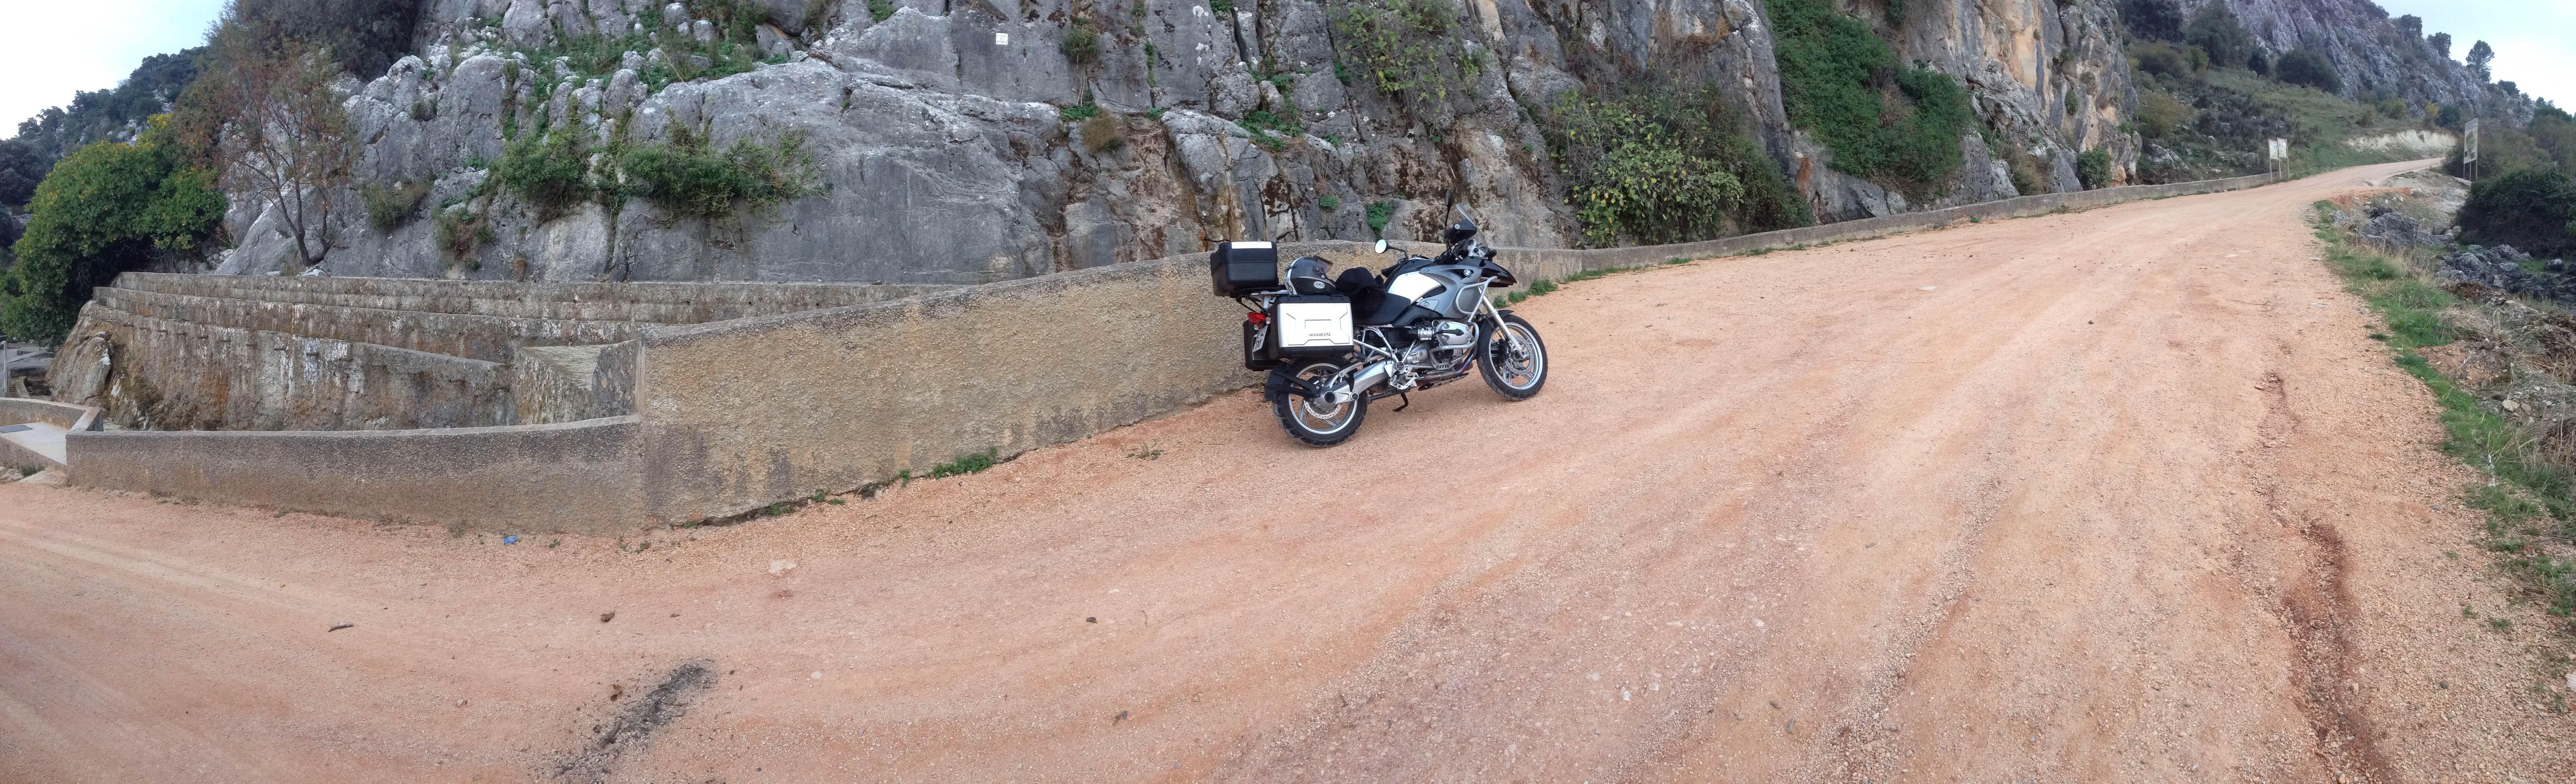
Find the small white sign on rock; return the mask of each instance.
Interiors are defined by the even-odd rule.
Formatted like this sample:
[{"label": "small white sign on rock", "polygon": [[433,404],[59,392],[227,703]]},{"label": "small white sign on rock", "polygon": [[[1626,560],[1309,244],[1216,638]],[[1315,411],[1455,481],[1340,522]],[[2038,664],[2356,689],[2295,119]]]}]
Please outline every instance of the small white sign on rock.
[{"label": "small white sign on rock", "polygon": [[1009,46],[1009,34],[997,32],[995,35],[995,46]]}]

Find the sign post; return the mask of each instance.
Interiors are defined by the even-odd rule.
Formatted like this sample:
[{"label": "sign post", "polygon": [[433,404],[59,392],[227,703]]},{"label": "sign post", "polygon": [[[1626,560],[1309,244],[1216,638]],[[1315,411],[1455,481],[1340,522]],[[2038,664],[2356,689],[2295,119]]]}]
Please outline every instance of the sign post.
[{"label": "sign post", "polygon": [[2463,128],[2463,152],[2462,161],[2470,180],[2475,181],[2476,168],[2474,164],[2478,161],[2479,155],[2480,120],[2473,118],[2466,122]]}]

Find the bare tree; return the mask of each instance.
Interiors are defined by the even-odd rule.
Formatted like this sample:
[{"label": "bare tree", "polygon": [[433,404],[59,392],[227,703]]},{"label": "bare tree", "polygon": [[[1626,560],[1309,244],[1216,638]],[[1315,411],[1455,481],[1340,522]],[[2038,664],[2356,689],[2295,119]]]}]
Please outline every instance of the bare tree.
[{"label": "bare tree", "polygon": [[307,268],[322,263],[331,249],[332,218],[349,186],[354,162],[342,98],[330,85],[340,72],[326,49],[252,33],[239,24],[227,23],[215,33],[208,69],[190,91],[214,116],[212,153],[224,179],[252,188],[278,211],[294,241],[299,264]]}]

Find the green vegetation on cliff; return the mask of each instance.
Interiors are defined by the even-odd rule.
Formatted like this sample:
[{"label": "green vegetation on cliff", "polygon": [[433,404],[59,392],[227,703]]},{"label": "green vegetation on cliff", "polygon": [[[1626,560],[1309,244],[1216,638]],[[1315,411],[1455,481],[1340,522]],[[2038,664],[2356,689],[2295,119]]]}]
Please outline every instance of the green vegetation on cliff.
[{"label": "green vegetation on cliff", "polygon": [[1961,140],[1974,126],[1967,92],[1953,76],[1901,62],[1892,46],[1875,36],[1867,22],[1838,12],[1825,0],[1768,0],[1782,87],[1782,103],[1792,122],[1816,135],[1832,153],[1831,167],[1920,196],[1928,195],[1964,163]]},{"label": "green vegetation on cliff", "polygon": [[1712,84],[1680,90],[1658,79],[1642,78],[1624,88],[1598,97],[1569,92],[1541,119],[1552,152],[1564,176],[1587,244],[1605,246],[1627,242],[1661,244],[1713,239],[1727,235],[1808,225],[1812,221],[1806,205],[1769,156],[1752,139],[1741,116],[1725,103],[1722,91]]},{"label": "green vegetation on cliff", "polygon": [[53,344],[64,340],[95,287],[109,283],[120,273],[143,269],[167,253],[191,250],[211,234],[226,205],[208,171],[187,166],[173,146],[164,142],[166,125],[158,120],[136,143],[96,142],[64,158],[36,191],[26,232],[12,247],[16,261],[0,279],[0,332],[17,339]]}]

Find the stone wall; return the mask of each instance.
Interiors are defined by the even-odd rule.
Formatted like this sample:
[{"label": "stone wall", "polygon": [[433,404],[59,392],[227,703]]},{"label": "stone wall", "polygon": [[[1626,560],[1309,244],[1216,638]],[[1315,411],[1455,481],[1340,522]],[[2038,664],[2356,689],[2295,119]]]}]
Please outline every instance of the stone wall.
[{"label": "stone wall", "polygon": [[[52,380],[58,398],[106,408],[119,425],[145,429],[276,430],[402,429],[556,423],[632,413],[633,343],[649,327],[887,301],[953,286],[783,283],[566,283],[130,273],[96,293],[64,347]],[[601,363],[602,345],[627,344]]]},{"label": "stone wall", "polygon": [[369,344],[493,362],[507,362],[519,346],[600,345],[634,339],[651,322],[574,320],[476,315],[285,303],[257,300],[171,294],[115,288],[96,289],[93,301],[98,308],[168,321]]},{"label": "stone wall", "polygon": [[94,302],[84,308],[79,330],[61,349],[53,374],[57,399],[104,408],[112,422],[138,429],[370,430],[480,426],[514,422],[506,367],[494,362],[349,341],[140,316]]},{"label": "stone wall", "polygon": [[626,282],[622,283],[539,283],[402,278],[245,276],[150,273],[128,273],[118,278],[116,288],[179,295],[249,299],[267,302],[448,314],[575,321],[631,321],[670,324],[694,324],[768,314],[888,301],[949,289],[951,285],[745,282],[713,283]]}]

